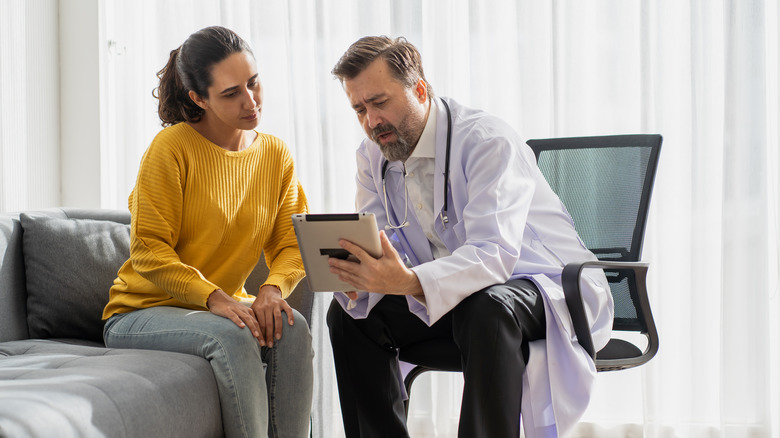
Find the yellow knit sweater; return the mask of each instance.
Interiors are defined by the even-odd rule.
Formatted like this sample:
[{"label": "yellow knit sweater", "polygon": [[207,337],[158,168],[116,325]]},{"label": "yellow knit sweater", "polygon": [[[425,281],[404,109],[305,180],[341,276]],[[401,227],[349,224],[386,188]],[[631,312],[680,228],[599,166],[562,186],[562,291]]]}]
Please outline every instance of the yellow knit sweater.
[{"label": "yellow knit sweater", "polygon": [[265,284],[278,285],[285,299],[305,275],[290,215],[309,211],[305,195],[295,173],[292,158],[285,144],[276,137],[260,133],[250,147],[238,152],[227,151],[207,140],[185,122],[161,130],[142,158],[136,184],[129,198],[131,217],[131,238],[130,259],[120,268],[103,315],[104,320],[112,315],[155,306],[172,306],[204,310],[209,294],[218,288],[237,299],[252,297],[242,287],[264,251],[270,272]]}]

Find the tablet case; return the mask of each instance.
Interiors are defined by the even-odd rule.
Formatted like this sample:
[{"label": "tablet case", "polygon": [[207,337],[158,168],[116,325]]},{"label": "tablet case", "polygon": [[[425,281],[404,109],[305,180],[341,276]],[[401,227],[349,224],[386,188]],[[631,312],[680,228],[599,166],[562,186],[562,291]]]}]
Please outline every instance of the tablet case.
[{"label": "tablet case", "polygon": [[299,247],[306,272],[306,280],[311,290],[317,292],[346,291],[352,291],[356,288],[340,280],[337,276],[329,272],[328,258],[333,257],[346,259],[350,254],[339,245],[339,240],[343,238],[356,244],[375,257],[380,257],[382,253],[375,216],[371,213],[350,213],[346,214],[292,214],[292,219]]}]

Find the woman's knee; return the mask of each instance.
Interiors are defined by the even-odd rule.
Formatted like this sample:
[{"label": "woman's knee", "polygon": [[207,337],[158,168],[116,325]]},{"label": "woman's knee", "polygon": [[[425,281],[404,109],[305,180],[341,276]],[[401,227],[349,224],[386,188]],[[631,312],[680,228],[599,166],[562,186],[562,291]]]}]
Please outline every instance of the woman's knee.
[{"label": "woman's knee", "polygon": [[308,323],[301,313],[293,308],[293,324],[289,326],[287,316],[285,312],[282,313],[282,338],[278,343],[284,343],[287,348],[292,348],[301,352],[312,352],[312,338]]},{"label": "woman's knee", "polygon": [[288,317],[285,312],[282,312],[283,335],[287,332],[291,333],[294,337],[311,338],[308,322],[302,314],[295,309],[292,309],[293,315],[292,313],[293,325],[288,325]]},{"label": "woman's knee", "polygon": [[230,319],[219,316],[209,312],[204,312],[200,317],[204,319],[204,324],[196,330],[204,337],[203,346],[206,350],[206,355],[212,354],[219,350],[251,352],[257,351],[259,354],[259,343],[248,327],[240,327]]}]

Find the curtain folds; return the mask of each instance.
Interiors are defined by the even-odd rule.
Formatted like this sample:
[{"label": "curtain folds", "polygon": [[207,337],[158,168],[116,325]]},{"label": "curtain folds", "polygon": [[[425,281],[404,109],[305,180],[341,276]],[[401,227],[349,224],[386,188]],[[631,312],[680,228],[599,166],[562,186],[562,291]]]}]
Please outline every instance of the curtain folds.
[{"label": "curtain folds", "polygon": [[[266,1],[236,0],[99,0],[107,49],[104,83],[107,122],[101,135],[111,156],[102,172],[111,183],[102,199],[106,208],[125,208],[142,154],[160,127],[152,91],[169,53],[194,31],[216,23],[232,28],[248,40],[255,52],[264,90],[264,107],[259,129],[278,136],[289,145],[314,212],[342,212],[354,209],[354,152],[363,135],[341,87],[329,72],[344,50],[364,34],[405,36],[421,50],[427,77],[436,93],[500,115],[525,138],[660,132],[664,138],[643,256],[650,263],[649,292],[662,343],[657,357],[640,369],[599,374],[591,406],[575,431],[576,437],[780,437],[780,156],[778,142],[780,119],[780,31],[780,9],[776,0],[550,0],[372,0]],[[39,184],[30,163],[40,163],[56,180],[60,151],[54,146],[41,153],[36,111],[49,103],[25,72],[39,65],[56,70],[56,65],[24,58],[14,42],[40,27],[29,7],[15,0],[2,4],[0,83],[0,209],[25,209],[51,198],[52,184]],[[455,437],[462,377],[454,373],[428,373],[415,384],[409,423],[414,437]],[[319,395],[336,400],[328,342],[325,335],[317,341],[321,376]],[[334,407],[332,424],[316,424],[315,433],[325,437],[342,435],[338,406]],[[57,53],[52,38],[43,38],[43,53]],[[321,302],[318,329],[326,333]],[[56,81],[44,74],[44,85],[56,87]],[[15,22],[5,13],[25,16]],[[56,20],[50,10],[44,23]]]},{"label": "curtain folds", "polygon": [[15,211],[31,208],[40,208],[58,205],[60,201],[59,183],[60,179],[59,120],[60,106],[59,102],[57,0],[43,0],[32,2],[21,0],[0,1],[0,211]]}]

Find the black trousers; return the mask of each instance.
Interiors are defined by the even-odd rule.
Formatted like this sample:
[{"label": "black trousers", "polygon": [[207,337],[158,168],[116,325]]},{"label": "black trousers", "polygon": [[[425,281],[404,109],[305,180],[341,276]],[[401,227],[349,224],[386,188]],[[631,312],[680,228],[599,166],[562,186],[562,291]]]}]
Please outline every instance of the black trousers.
[{"label": "black trousers", "polygon": [[445,363],[446,367],[464,371],[464,388],[458,435],[462,438],[485,437],[518,437],[522,392],[522,376],[525,370],[528,341],[545,338],[545,318],[543,301],[535,284],[527,280],[512,280],[474,293],[430,327],[409,311],[404,296],[385,296],[371,311],[367,319],[352,319],[334,299],[331,303],[327,318],[329,326],[346,437],[408,437],[397,356],[406,349],[425,350],[426,344],[442,345],[453,350],[455,354],[434,359],[458,363]]}]

